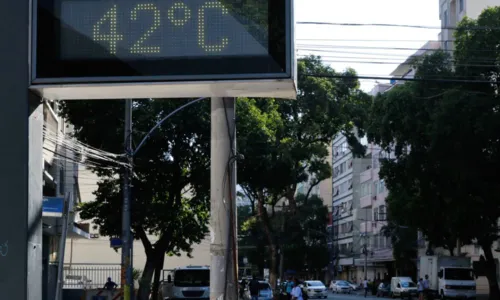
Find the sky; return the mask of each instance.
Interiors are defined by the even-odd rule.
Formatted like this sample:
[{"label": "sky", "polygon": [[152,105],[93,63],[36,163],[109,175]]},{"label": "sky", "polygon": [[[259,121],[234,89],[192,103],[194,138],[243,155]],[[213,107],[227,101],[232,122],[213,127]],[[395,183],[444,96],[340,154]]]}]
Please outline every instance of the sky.
[{"label": "sky", "polygon": [[[355,69],[360,76],[368,76],[387,77],[403,61],[430,40],[437,40],[440,26],[439,13],[439,0],[295,0],[295,22],[302,22],[367,23],[397,24],[427,26],[435,28],[410,28],[366,26],[341,26],[297,24],[295,31],[297,55],[301,56],[311,54],[319,55],[338,72],[350,67]],[[376,84],[376,80],[361,80],[361,88],[367,92]],[[396,50],[390,48],[409,48],[413,50]],[[377,82],[387,82],[382,79]]]}]

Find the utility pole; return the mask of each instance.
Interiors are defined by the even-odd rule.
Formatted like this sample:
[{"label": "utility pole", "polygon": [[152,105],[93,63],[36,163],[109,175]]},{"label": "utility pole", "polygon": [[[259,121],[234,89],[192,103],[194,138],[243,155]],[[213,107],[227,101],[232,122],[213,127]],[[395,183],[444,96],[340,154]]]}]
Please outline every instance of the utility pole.
[{"label": "utility pole", "polygon": [[236,181],[235,114],[235,98],[212,97],[211,102],[211,183],[210,192],[211,208],[210,227],[211,243],[210,250],[211,256],[210,279],[210,300],[217,300],[225,299],[230,300],[238,300],[237,269],[237,249],[235,213],[236,191]]},{"label": "utility pole", "polygon": [[[283,241],[280,241],[280,250],[279,248],[280,254],[280,258],[279,275],[278,275],[281,280],[281,282],[284,282],[284,258]],[[286,204],[283,204],[282,209],[282,215],[281,232],[281,236],[285,236],[285,230],[286,212],[287,214],[286,208],[287,210]]]},{"label": "utility pole", "polygon": [[365,256],[364,263],[364,276],[367,280],[367,266],[368,248],[368,244],[367,246],[368,240],[368,233],[367,229],[368,221],[368,209],[365,209],[365,221],[366,219],[365,223],[364,242],[364,251],[363,251]]},{"label": "utility pole", "polygon": [[131,300],[131,287],[133,286],[132,271],[132,266],[131,251],[132,247],[131,232],[131,195],[130,191],[131,179],[132,155],[132,99],[125,99],[125,116],[124,145],[127,160],[127,164],[124,168],[123,181],[123,197],[122,220],[122,250],[121,273],[121,285],[123,289],[124,300]]}]

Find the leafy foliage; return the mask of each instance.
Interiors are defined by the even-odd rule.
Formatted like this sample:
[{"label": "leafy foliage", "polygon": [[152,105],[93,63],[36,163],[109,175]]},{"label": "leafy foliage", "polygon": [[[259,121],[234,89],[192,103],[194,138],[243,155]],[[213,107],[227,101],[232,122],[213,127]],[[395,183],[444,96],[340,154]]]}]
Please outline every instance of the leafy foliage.
[{"label": "leafy foliage", "polygon": [[[500,191],[500,181],[497,174],[500,166],[500,141],[498,133],[500,129],[500,100],[498,96],[498,67],[500,52],[497,46],[500,42],[500,38],[493,30],[477,30],[477,27],[500,26],[500,7],[486,9],[477,20],[466,19],[460,23],[456,33],[456,48],[454,60],[445,52],[438,52],[425,57],[416,65],[417,71],[415,78],[420,80],[395,87],[375,100],[368,130],[369,139],[395,154],[395,159],[384,161],[380,175],[385,179],[391,195],[388,201],[390,214],[396,223],[420,229],[433,245],[453,249],[457,239],[464,243],[476,242],[482,247],[490,269],[487,275],[490,286],[490,299],[500,298],[491,247],[498,236],[498,219],[500,215],[500,204],[494,196]],[[477,52],[488,48],[485,58],[489,61],[487,65],[477,63]],[[460,78],[460,82],[449,80]]]},{"label": "leafy foliage", "polygon": [[[276,215],[272,220],[272,229],[275,234],[274,239],[279,241],[280,250],[284,252],[284,269],[291,269],[299,271],[306,271],[306,267],[311,272],[319,271],[328,264],[328,235],[325,224],[327,223],[328,215],[328,208],[323,205],[322,199],[314,195],[310,197],[306,202],[305,195],[297,195],[297,204],[298,202],[297,214],[293,215],[288,214],[286,209],[282,210],[276,211]],[[269,249],[265,249],[265,237],[261,228],[262,226],[260,218],[255,216],[248,219],[242,226],[242,230],[245,234],[241,244],[246,245],[255,245],[256,247],[249,255],[250,262],[259,265],[263,262],[262,250],[269,254]]]},{"label": "leafy foliage", "polygon": [[[239,99],[238,104],[238,151],[244,158],[238,165],[239,171],[238,178],[241,185],[256,204],[257,215],[269,250],[271,283],[275,282],[277,264],[276,259],[280,241],[276,239],[276,230],[271,223],[276,214],[275,205],[284,197],[288,200],[291,215],[297,214],[297,203],[295,197],[297,184],[308,181],[312,187],[331,176],[331,168],[327,161],[328,153],[327,146],[337,134],[342,133],[347,137],[355,153],[364,154],[365,149],[358,142],[353,130],[355,126],[362,126],[367,115],[366,109],[370,103],[371,98],[359,90],[359,82],[355,80],[335,77],[339,75],[356,75],[352,69],[341,74],[324,65],[319,57],[311,56],[298,61],[298,97],[296,101],[284,101],[272,99]],[[326,77],[309,76],[310,74],[320,74]]]},{"label": "leafy foliage", "polygon": [[[160,126],[134,158],[134,174],[132,194],[132,224],[134,236],[142,241],[147,254],[147,261],[142,274],[140,293],[143,298],[149,293],[151,279],[155,268],[162,268],[165,254],[179,255],[181,251],[190,253],[192,244],[201,242],[207,232],[209,201],[209,146],[210,122],[208,105],[205,103],[184,109]],[[75,136],[80,140],[97,148],[121,154],[123,142],[123,101],[94,101],[67,101],[63,107],[62,114],[75,126]],[[121,169],[97,167],[93,170],[103,176],[98,184],[95,201],[83,204],[80,208],[82,217],[93,220],[99,227],[100,234],[108,236],[121,236],[121,224],[122,192],[118,178]],[[134,102],[133,117],[133,140],[136,144],[161,118],[188,100],[146,100]],[[154,244],[149,240],[150,234],[159,238]]]}]

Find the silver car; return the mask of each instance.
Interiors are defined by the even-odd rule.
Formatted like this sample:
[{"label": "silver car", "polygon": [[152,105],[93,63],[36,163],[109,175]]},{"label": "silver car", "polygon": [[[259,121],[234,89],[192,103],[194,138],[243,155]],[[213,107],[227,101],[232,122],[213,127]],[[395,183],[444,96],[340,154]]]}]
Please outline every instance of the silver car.
[{"label": "silver car", "polygon": [[334,292],[337,293],[346,293],[350,294],[352,290],[352,288],[349,284],[348,282],[344,281],[337,281],[335,285]]},{"label": "silver car", "polygon": [[312,281],[305,281],[301,286],[304,293],[307,293],[307,296],[312,299],[313,298],[325,298],[325,300],[328,296],[328,291],[325,285],[320,281],[310,280]]}]

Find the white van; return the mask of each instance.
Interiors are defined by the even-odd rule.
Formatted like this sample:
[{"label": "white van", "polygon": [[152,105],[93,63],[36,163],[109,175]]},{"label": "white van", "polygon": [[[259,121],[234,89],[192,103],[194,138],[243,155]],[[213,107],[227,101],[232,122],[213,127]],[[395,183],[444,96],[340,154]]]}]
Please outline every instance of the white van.
[{"label": "white van", "polygon": [[417,286],[412,280],[410,277],[392,277],[391,280],[391,284],[390,295],[392,298],[399,297],[404,297],[409,295],[413,296],[417,296],[418,290]]},{"label": "white van", "polygon": [[170,299],[187,299],[208,300],[210,297],[210,270],[208,266],[187,266],[185,267],[177,268],[171,271],[166,282],[162,282],[161,293],[161,299],[165,300]]}]

